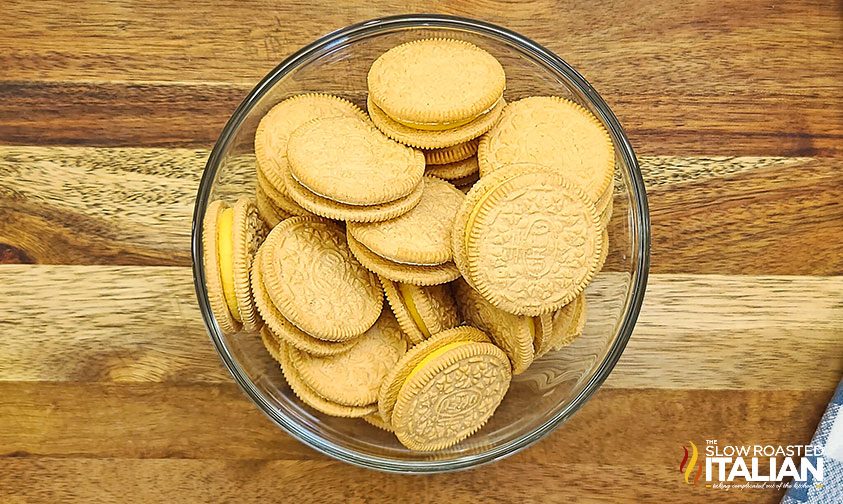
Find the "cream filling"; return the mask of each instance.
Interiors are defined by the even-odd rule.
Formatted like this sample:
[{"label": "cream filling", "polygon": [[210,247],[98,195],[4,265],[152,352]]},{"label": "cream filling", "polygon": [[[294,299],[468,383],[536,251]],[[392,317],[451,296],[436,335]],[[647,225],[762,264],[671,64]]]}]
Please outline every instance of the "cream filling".
[{"label": "cream filling", "polygon": [[467,344],[469,342],[463,341],[458,341],[456,342],[449,343],[431,352],[420,361],[411,371],[403,382],[402,387],[405,385],[430,362],[450,350]]},{"label": "cream filling", "polygon": [[217,241],[219,265],[223,292],[229,311],[235,320],[241,322],[240,315],[235,293],[234,280],[234,265],[233,236],[234,210],[231,208],[226,208],[219,214],[217,225]]},{"label": "cream filling", "polygon": [[479,114],[469,118],[456,121],[444,122],[421,122],[399,119],[391,117],[394,121],[407,127],[420,130],[431,131],[442,131],[463,126],[488,114],[499,104],[502,99],[502,95],[489,107]]},{"label": "cream filling", "polygon": [[402,302],[417,327],[426,339],[431,336],[430,332],[418,311],[410,291],[410,287],[405,284],[397,283],[398,292]]}]

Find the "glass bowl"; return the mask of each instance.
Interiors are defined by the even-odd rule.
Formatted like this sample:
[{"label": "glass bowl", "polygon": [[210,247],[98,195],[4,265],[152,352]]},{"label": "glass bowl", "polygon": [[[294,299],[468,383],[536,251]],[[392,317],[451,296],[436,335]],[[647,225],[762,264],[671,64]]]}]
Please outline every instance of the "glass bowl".
[{"label": "glass bowl", "polygon": [[[211,153],[200,184],[193,218],[192,247],[195,287],[202,314],[220,358],[247,395],[272,421],[298,440],[331,457],[363,467],[392,472],[425,473],[463,469],[499,459],[535,443],[569,418],[594,394],[616,364],[632,332],[644,296],[649,260],[649,222],[646,195],[635,154],[618,120],[597,92],[566,62],[538,44],[512,31],[479,21],[447,16],[409,15],[372,20],[333,32],[294,53],[268,74],[246,97],[226,124]],[[410,451],[399,444],[393,435],[359,420],[327,417],[302,404],[289,389],[278,367],[264,349],[258,336],[247,333],[224,335],[210,310],[202,261],[202,222],[208,203],[221,197],[229,201],[255,192],[254,133],[260,119],[276,102],[303,92],[327,92],[348,98],[365,109],[367,71],[376,57],[401,42],[430,37],[465,39],[489,51],[501,61],[507,73],[506,98],[510,101],[533,95],[556,95],[570,98],[588,108],[605,126],[614,140],[616,159],[613,214],[609,228],[611,248],[604,269],[586,289],[588,316],[583,335],[561,351],[549,353],[512,381],[511,388],[494,416],[479,432],[452,448],[431,453]]]}]

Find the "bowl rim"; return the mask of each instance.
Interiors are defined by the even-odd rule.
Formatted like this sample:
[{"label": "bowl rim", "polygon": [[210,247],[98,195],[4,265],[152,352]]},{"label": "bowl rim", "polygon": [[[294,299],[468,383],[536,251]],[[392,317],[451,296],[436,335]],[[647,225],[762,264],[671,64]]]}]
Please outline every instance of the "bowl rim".
[{"label": "bowl rim", "polygon": [[[225,367],[253,403],[273,422],[297,440],[328,456],[360,467],[395,473],[433,473],[459,470],[493,462],[523,450],[544,437],[570,418],[599,388],[615,366],[628,342],[642,306],[649,272],[650,234],[649,210],[643,179],[635,153],[619,121],[602,98],[580,74],[560,57],[532,40],[508,29],[483,21],[456,16],[432,14],[409,14],[371,19],[330,32],[288,56],[261,80],[240,103],[223,128],[211,152],[202,175],[194,208],[191,237],[191,248],[194,282],[199,307],[211,340]],[[205,282],[202,247],[202,223],[219,163],[234,135],[254,105],[275,83],[298,65],[355,37],[404,29],[424,27],[454,29],[492,38],[516,46],[567,78],[591,101],[609,131],[629,169],[629,179],[633,204],[631,208],[631,241],[638,245],[632,250],[634,267],[631,276],[626,303],[629,307],[620,323],[617,338],[594,374],[567,406],[537,428],[508,442],[485,451],[451,460],[400,460],[363,454],[313,434],[276,410],[249,379],[226,345],[220,328],[211,312]]]}]

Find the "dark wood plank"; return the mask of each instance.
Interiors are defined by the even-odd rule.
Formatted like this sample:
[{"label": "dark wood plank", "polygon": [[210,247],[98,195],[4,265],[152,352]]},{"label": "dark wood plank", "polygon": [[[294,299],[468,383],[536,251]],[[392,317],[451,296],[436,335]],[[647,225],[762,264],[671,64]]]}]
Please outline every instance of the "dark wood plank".
[{"label": "dark wood plank", "polygon": [[390,503],[411,501],[418,504],[539,502],[546,503],[667,502],[708,503],[778,503],[782,492],[774,490],[721,491],[684,484],[673,467],[638,463],[630,465],[572,463],[561,465],[525,463],[517,456],[495,465],[459,473],[412,477],[380,473],[329,461],[177,460],[171,459],[40,459],[20,458],[0,459],[0,497],[7,502],[96,502],[100,503],[247,502]]},{"label": "dark wood plank", "polygon": [[154,2],[90,2],[67,14],[50,3],[6,2],[7,19],[17,20],[0,30],[0,62],[7,70],[0,84],[0,143],[209,146],[238,101],[259,78],[296,49],[328,31],[372,17],[414,11],[441,12],[473,16],[483,11],[489,21],[500,23],[544,43],[578,68],[614,107],[640,154],[735,154],[826,155],[841,152],[843,97],[839,76],[843,70],[839,3],[807,1],[780,3],[696,0],[676,9],[671,3],[595,2],[575,8],[560,8],[549,0],[536,1],[512,10],[507,2],[423,2],[410,6],[397,2],[371,3],[355,1],[341,9],[326,0],[307,5],[308,16],[300,16],[300,3],[239,2],[174,4],[158,0]]}]

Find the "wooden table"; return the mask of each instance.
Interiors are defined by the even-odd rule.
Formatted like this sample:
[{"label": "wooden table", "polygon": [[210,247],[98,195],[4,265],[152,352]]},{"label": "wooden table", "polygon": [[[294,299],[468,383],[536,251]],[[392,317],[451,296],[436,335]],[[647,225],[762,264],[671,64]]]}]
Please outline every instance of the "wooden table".
[{"label": "wooden table", "polygon": [[[0,444],[0,502],[345,501],[505,502],[574,501],[778,501],[780,492],[722,492],[686,485],[677,471],[683,444],[715,437],[723,443],[807,443],[843,371],[843,50],[843,9],[839,2],[780,1],[600,2],[410,2],[272,2],[90,1],[71,6],[59,1],[6,1],[0,7],[0,258]],[[188,243],[193,200],[205,158],[224,122],[247,91],[287,54],[324,33],[363,19],[412,11],[435,11],[482,18],[516,30],[551,48],[582,72],[615,110],[639,154],[649,193],[653,235],[651,276],[644,308],[626,353],[602,390],[567,424],[538,445],[495,465],[457,474],[411,477],[374,473],[328,459],[282,433],[251,405],[222,368],[202,325],[193,293]]]}]

